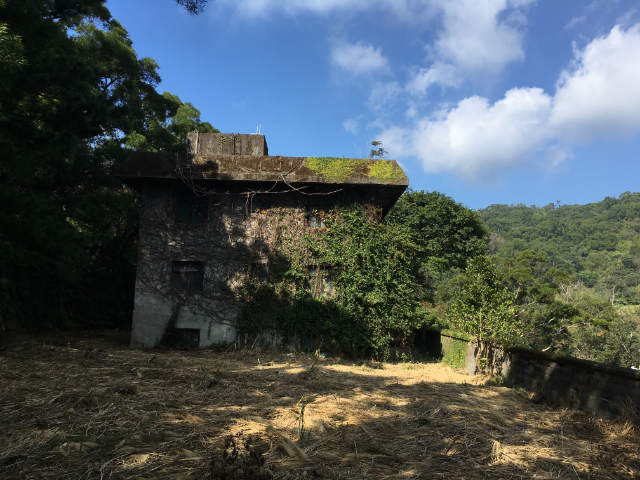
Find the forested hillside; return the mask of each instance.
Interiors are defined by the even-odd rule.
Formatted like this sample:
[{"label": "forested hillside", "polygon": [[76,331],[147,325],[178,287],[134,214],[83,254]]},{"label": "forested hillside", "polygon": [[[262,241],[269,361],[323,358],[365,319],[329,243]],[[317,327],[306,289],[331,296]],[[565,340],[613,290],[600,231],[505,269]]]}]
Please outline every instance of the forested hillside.
[{"label": "forested hillside", "polygon": [[523,250],[532,250],[545,256],[546,264],[537,270],[539,276],[554,267],[565,270],[584,286],[590,288],[600,297],[616,305],[640,305],[640,193],[625,192],[618,198],[608,197],[599,202],[583,205],[549,205],[542,207],[519,205],[492,205],[478,212],[491,231],[489,245],[490,253],[505,258],[514,258]]},{"label": "forested hillside", "polygon": [[586,205],[549,205],[542,207],[519,205],[493,205],[478,212],[489,230],[489,256],[475,258],[465,270],[434,278],[438,286],[436,301],[437,322],[470,333],[481,340],[520,345],[627,367],[638,364],[640,342],[640,193],[625,192],[618,198],[607,197],[603,201]]}]

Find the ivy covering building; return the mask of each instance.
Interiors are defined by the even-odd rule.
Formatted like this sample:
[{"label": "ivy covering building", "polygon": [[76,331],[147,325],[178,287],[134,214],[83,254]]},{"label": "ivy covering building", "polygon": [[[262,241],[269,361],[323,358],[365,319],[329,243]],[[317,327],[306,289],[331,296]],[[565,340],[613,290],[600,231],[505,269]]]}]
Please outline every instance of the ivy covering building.
[{"label": "ivy covering building", "polygon": [[[356,210],[380,221],[408,187],[408,179],[395,160],[269,156],[265,137],[261,135],[206,133],[193,132],[188,136],[190,153],[134,152],[118,170],[118,178],[142,194],[132,338],[132,346],[152,347],[164,342],[193,347],[204,347],[223,343],[254,341],[273,345],[289,339],[278,326],[272,310],[282,307],[269,301],[263,287],[298,298],[313,298],[328,305],[336,295],[331,255],[317,245],[344,212]],[[308,329],[300,333],[311,334],[313,342],[322,342]]]}]

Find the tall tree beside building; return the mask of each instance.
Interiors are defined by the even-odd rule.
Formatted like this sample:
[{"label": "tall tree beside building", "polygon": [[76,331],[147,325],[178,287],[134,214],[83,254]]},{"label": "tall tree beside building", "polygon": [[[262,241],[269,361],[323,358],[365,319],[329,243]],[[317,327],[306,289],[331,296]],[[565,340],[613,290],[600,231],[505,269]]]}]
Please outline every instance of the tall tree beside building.
[{"label": "tall tree beside building", "polygon": [[137,222],[137,195],[114,178],[114,168],[126,157],[128,148],[136,148],[135,141],[156,150],[186,148],[181,129],[173,126],[189,120],[206,132],[214,128],[199,121],[199,112],[170,94],[160,95],[155,89],[159,83],[158,66],[152,58],[138,58],[124,27],[111,17],[102,0],[4,0],[0,5],[0,42],[13,48],[3,51],[0,62],[3,73],[0,89],[0,205],[0,311],[4,322],[14,322],[27,326],[94,326],[124,322],[130,311],[135,255],[135,237]]}]

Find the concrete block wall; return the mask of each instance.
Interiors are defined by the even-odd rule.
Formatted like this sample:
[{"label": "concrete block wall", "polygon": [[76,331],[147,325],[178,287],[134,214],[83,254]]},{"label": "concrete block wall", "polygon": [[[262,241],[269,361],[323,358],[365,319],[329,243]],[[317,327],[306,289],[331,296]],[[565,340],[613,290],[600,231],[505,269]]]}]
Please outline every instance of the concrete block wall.
[{"label": "concrete block wall", "polygon": [[[619,417],[624,404],[630,401],[640,408],[640,371],[627,368],[617,367],[547,352],[538,351],[526,348],[515,347],[505,351],[493,345],[490,350],[485,366],[494,374],[502,374],[511,383],[539,393],[551,404],[593,413],[599,418],[612,419]],[[465,368],[469,376],[479,373],[479,349],[476,343],[468,341]],[[441,338],[438,343],[431,339],[431,344],[443,345],[452,342],[462,342],[460,338],[447,334],[440,334]]]},{"label": "concrete block wall", "polygon": [[510,360],[510,366],[507,377],[510,382],[541,393],[553,403],[571,408],[590,412],[601,418],[612,419],[620,415],[622,405],[630,400],[640,407],[640,371],[601,364],[596,362],[518,347],[510,349],[507,353]]}]

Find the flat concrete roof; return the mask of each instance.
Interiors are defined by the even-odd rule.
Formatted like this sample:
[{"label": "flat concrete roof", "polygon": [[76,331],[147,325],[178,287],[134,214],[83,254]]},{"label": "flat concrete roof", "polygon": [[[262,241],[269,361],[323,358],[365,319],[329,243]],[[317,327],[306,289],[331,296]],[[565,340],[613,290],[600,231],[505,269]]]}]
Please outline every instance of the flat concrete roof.
[{"label": "flat concrete roof", "polygon": [[[408,186],[408,178],[395,160],[379,159],[358,159],[323,157],[294,157],[268,156],[264,135],[219,134],[201,134],[189,133],[191,153],[171,153],[135,152],[116,170],[117,177],[140,192],[145,179],[186,180],[214,184],[219,182],[257,185],[261,188],[277,182],[289,183],[297,187],[302,186],[356,187],[361,191],[365,191],[378,198],[385,209],[390,208]],[[203,153],[212,151],[216,153]]]},{"label": "flat concrete roof", "polygon": [[269,182],[285,179],[289,182],[296,182],[353,185],[379,185],[408,186],[408,179],[396,161],[384,159],[380,160],[335,158],[234,155],[178,154],[170,153],[135,152],[117,170],[117,177],[126,182],[131,179],[156,178],[180,178],[187,175],[194,180],[209,180]]}]

